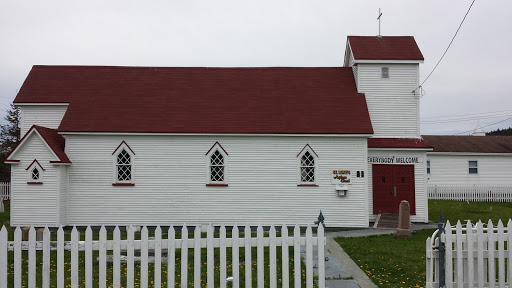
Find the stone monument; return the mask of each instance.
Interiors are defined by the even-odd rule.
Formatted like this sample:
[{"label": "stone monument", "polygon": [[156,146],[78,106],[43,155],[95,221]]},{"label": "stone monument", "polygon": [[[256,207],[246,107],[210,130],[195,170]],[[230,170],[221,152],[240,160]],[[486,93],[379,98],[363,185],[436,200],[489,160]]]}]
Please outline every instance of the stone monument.
[{"label": "stone monument", "polygon": [[408,238],[412,237],[411,231],[410,228],[410,205],[407,201],[403,200],[400,204],[399,211],[399,220],[398,227],[395,234],[394,238]]}]

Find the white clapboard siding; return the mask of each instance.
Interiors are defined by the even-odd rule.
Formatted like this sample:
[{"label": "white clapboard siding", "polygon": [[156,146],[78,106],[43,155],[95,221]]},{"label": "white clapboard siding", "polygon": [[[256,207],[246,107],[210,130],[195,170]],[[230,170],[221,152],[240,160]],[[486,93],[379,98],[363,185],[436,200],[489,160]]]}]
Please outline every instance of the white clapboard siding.
[{"label": "white clapboard siding", "polygon": [[[57,160],[48,147],[36,133],[32,133],[26,140],[23,149],[18,150],[14,156],[16,160],[21,160],[18,164],[11,166],[11,225],[46,227],[44,226],[54,227],[58,226],[58,197],[57,192],[59,167],[51,165],[50,161]],[[44,184],[27,184],[27,182],[31,182],[29,176],[30,171],[26,170],[35,158],[45,171],[40,171],[41,176],[40,181]]]},{"label": "white clapboard siding", "polygon": [[476,202],[512,202],[512,185],[446,185],[440,184],[438,185],[428,184],[428,199],[445,200],[469,201]]},{"label": "white clapboard siding", "polygon": [[10,199],[11,183],[9,182],[0,182],[0,200],[8,200]]},{"label": "white clapboard siding", "polygon": [[[122,237],[120,227],[116,226],[113,232],[113,240],[107,240],[107,229],[102,225],[98,239],[94,239],[91,227],[85,229],[85,241],[80,240],[80,233],[75,226],[71,232],[71,241],[64,241],[64,231],[61,226],[57,232],[57,241],[51,241],[51,231],[46,227],[43,233],[43,241],[35,241],[36,230],[32,227],[29,233],[29,241],[21,241],[21,229],[16,227],[14,241],[8,241],[7,230],[4,226],[0,231],[0,288],[7,288],[8,277],[14,277],[15,286],[21,283],[21,251],[28,251],[28,273],[28,287],[35,287],[38,277],[42,277],[42,287],[53,286],[51,277],[56,277],[57,287],[63,287],[66,278],[71,287],[107,287],[107,270],[112,275],[112,283],[108,286],[120,287],[120,283],[126,278],[127,287],[134,287],[134,251],[140,251],[140,287],[161,287],[164,279],[167,283],[167,287],[175,287],[174,270],[176,250],[181,248],[181,287],[189,287],[190,282],[194,282],[193,287],[200,287],[201,281],[207,281],[209,287],[217,287],[214,276],[214,253],[220,252],[220,287],[227,287],[228,278],[232,280],[232,287],[239,287],[245,281],[247,287],[277,287],[277,275],[279,268],[284,272],[281,281],[282,287],[290,287],[288,247],[295,247],[295,270],[291,273],[295,279],[295,287],[301,287],[302,280],[301,269],[300,247],[305,245],[306,279],[306,287],[314,287],[313,267],[317,268],[320,277],[316,287],[325,288],[325,257],[324,253],[325,239],[323,226],[318,227],[316,237],[313,233],[311,225],[307,227],[305,236],[300,235],[300,226],[295,226],[291,237],[287,225],[270,227],[268,237],[264,234],[262,226],[256,227],[256,237],[252,237],[251,227],[245,226],[245,237],[240,237],[238,226],[234,225],[231,238],[226,237],[226,226],[218,226],[219,236],[214,235],[215,227],[208,225],[206,238],[202,237],[200,226],[182,225],[182,238],[176,239],[173,226],[169,228],[166,239],[159,225],[154,231],[154,237],[148,237],[149,232],[146,226],[142,227],[140,240],[135,240],[135,233],[132,225],[127,228],[126,237]],[[255,284],[249,272],[249,278],[240,279],[239,270],[240,262],[239,247],[249,252],[255,247],[257,251],[256,266],[257,279]],[[148,250],[154,251],[154,281],[150,286],[148,282],[149,264]],[[194,249],[194,279],[188,279],[188,249]],[[161,274],[162,251],[168,253],[168,278],[163,278]],[[120,258],[122,250],[127,252],[127,274],[120,273]],[[99,276],[93,276],[93,254],[99,250]],[[226,250],[232,247],[232,275],[227,274]],[[50,251],[58,250],[56,272],[51,271]],[[64,271],[64,251],[71,251],[71,264],[70,271]],[[278,268],[276,248],[281,246],[283,266]],[[201,279],[199,267],[203,262],[207,263],[206,279]],[[270,279],[264,279],[265,260],[270,270]],[[85,251],[85,264],[79,263],[79,251]],[[253,261],[247,256],[244,264],[251,271]],[[206,259],[200,259],[201,249],[207,249]],[[9,263],[8,253],[14,253],[14,263]],[[37,253],[42,253],[42,264],[36,261]],[[195,237],[189,238],[187,232],[192,227]],[[14,272],[13,276],[8,275],[8,269],[12,265]],[[79,280],[80,270],[84,268],[84,278]],[[107,264],[107,253],[110,257],[114,264]],[[313,255],[313,246],[317,246],[317,255]],[[277,229],[281,230],[282,234],[277,236]],[[318,263],[313,263],[313,259],[318,259]],[[263,251],[268,247],[268,254]]]},{"label": "white clapboard siding", "polygon": [[[374,131],[374,137],[419,137],[419,97],[411,93],[419,86],[419,64],[364,64],[358,63],[357,70],[358,91],[365,94],[367,104]],[[389,67],[389,79],[381,79],[381,67]]]},{"label": "white clapboard siding", "polygon": [[501,220],[495,226],[490,220],[486,224],[479,222],[474,225],[469,221],[463,226],[460,221],[453,227],[448,220],[444,233],[439,240],[438,229],[426,241],[426,287],[435,288],[439,287],[439,253],[437,249],[439,241],[444,242],[446,250],[445,265],[446,287],[512,287],[512,268],[510,264],[512,260],[512,220],[509,219],[506,227]]},{"label": "white clapboard siding", "polygon": [[[439,185],[512,185],[512,154],[507,155],[487,153],[485,155],[472,153],[467,153],[463,155],[448,155],[448,153],[439,154],[431,153],[427,153],[427,157],[430,162],[430,174],[428,174],[428,184]],[[469,174],[468,161],[478,161],[478,174]]]},{"label": "white clapboard siding", "polygon": [[[279,225],[283,223],[296,223],[304,226],[315,221],[321,209],[325,217],[325,224],[330,227],[368,227],[366,178],[353,177],[347,197],[338,197],[331,179],[332,169],[366,171],[366,137],[323,137],[205,136],[167,136],[147,135],[143,136],[91,135],[66,135],[68,155],[73,162],[69,167],[68,211],[67,215],[68,225],[167,225],[170,218],[178,223],[199,224],[236,222],[240,225]],[[113,186],[114,162],[112,154],[122,141],[126,142],[134,152],[134,186]],[[217,140],[227,152],[227,187],[207,187],[208,160],[205,155]],[[298,187],[299,172],[297,155],[308,143],[318,155],[317,168],[318,187]]]},{"label": "white clapboard siding", "polygon": [[26,105],[20,106],[20,126],[22,136],[34,125],[42,126],[48,128],[57,129],[60,124],[63,117],[67,109],[67,105],[53,105]]}]

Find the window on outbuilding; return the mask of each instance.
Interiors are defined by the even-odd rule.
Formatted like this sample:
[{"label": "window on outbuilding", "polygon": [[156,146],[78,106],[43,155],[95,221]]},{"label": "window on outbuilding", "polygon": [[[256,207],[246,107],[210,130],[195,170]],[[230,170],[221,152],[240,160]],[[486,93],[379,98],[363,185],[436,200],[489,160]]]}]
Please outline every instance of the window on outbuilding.
[{"label": "window on outbuilding", "polygon": [[470,174],[478,174],[478,161],[468,161],[469,173]]},{"label": "window on outbuilding", "polygon": [[389,67],[381,67],[381,78],[384,79],[389,79]]},{"label": "window on outbuilding", "polygon": [[427,160],[427,174],[430,174],[431,172],[431,164],[430,160]]}]

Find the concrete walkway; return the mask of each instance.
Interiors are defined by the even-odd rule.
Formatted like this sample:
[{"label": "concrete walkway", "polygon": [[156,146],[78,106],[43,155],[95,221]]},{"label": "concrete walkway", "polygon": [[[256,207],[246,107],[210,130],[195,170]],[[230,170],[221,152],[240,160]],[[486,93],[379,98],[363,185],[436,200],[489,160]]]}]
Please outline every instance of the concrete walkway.
[{"label": "concrete walkway", "polygon": [[[330,232],[326,232],[326,245],[325,254],[326,260],[325,264],[326,272],[326,288],[356,288],[360,287],[364,288],[369,287],[373,288],[378,287],[371,280],[349,256],[343,249],[334,239],[338,237],[361,237],[377,235],[395,234],[395,229],[378,229],[369,228],[363,229]],[[411,230],[416,231],[426,229],[437,229],[437,224],[429,224],[417,223],[411,226]],[[318,275],[317,269],[315,268],[314,274]],[[316,250],[313,254],[317,257]],[[315,257],[314,262],[317,261]]]}]

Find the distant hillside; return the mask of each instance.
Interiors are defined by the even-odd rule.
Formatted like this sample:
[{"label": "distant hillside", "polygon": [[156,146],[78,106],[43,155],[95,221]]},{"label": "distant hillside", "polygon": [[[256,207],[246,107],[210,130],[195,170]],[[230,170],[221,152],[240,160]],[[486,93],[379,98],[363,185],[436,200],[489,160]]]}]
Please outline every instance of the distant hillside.
[{"label": "distant hillside", "polygon": [[486,133],[486,136],[512,136],[512,127],[510,127],[506,129],[502,129],[502,130],[498,128],[497,130]]}]

